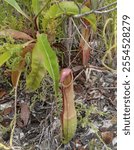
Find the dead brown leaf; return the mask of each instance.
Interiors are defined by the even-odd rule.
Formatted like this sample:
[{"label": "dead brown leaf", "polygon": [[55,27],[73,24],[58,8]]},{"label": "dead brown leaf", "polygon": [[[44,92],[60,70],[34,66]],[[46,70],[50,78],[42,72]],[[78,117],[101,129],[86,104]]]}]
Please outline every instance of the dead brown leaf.
[{"label": "dead brown leaf", "polygon": [[15,71],[12,71],[11,78],[11,80],[14,88],[17,84],[17,82],[20,76],[21,72],[22,71],[17,71],[19,70]]},{"label": "dead brown leaf", "polygon": [[0,36],[10,36],[15,39],[28,40],[33,40],[33,38],[27,34],[26,33],[15,30],[11,29],[6,29],[0,32]]},{"label": "dead brown leaf", "polygon": [[6,91],[1,89],[0,90],[0,98],[4,96],[6,93]]},{"label": "dead brown leaf", "polygon": [[26,126],[28,122],[30,114],[30,111],[28,106],[27,103],[25,103],[25,102],[21,104],[21,108],[20,117],[23,122],[23,126]]},{"label": "dead brown leaf", "polygon": [[101,133],[102,138],[106,144],[110,144],[112,141],[114,136],[113,132],[107,131]]},{"label": "dead brown leaf", "polygon": [[7,115],[8,115],[13,112],[13,108],[11,107],[7,107],[9,108],[5,108],[2,113],[4,116]]}]

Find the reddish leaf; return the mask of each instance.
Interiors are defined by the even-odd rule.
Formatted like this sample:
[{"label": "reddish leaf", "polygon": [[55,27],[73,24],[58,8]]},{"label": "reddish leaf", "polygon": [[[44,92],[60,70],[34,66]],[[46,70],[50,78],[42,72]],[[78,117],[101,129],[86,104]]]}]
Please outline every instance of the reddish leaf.
[{"label": "reddish leaf", "polygon": [[0,32],[0,36],[10,36],[15,39],[29,40],[33,40],[33,38],[27,34],[26,33],[15,30],[11,29],[7,29],[5,30],[4,30]]},{"label": "reddish leaf", "polygon": [[26,126],[28,122],[30,114],[30,111],[28,106],[27,103],[25,103],[25,102],[21,104],[21,110],[20,117],[23,122],[23,126]]},{"label": "reddish leaf", "polygon": [[87,65],[89,60],[90,54],[90,50],[91,50],[89,46],[89,44],[87,44],[89,40],[90,34],[90,29],[88,28],[82,27],[82,34],[83,38],[81,38],[79,46],[82,53],[82,61],[83,65]]},{"label": "reddish leaf", "polygon": [[11,82],[12,80],[13,87],[16,87],[18,79],[20,76],[20,71],[12,71],[11,78]]},{"label": "reddish leaf", "polygon": [[35,45],[35,43],[31,43],[24,48],[23,49],[21,55],[22,58],[25,58],[25,56],[28,52],[32,52],[33,49]]},{"label": "reddish leaf", "polygon": [[[87,65],[89,60],[90,54],[91,49],[88,43],[89,42],[90,32],[90,28],[88,26],[91,24],[84,19],[83,17],[82,21],[83,20],[84,27],[83,25],[81,31],[83,33],[81,33],[83,37],[81,37],[79,46],[82,53],[82,62],[84,66]],[[91,5],[91,0],[85,0],[83,4],[88,7],[92,6]]]},{"label": "reddish leaf", "polygon": [[25,56],[27,53],[32,51],[32,50],[35,45],[35,43],[30,43],[30,44],[26,46],[23,50],[21,54],[22,59],[20,60],[19,64],[16,69],[17,70],[13,70],[11,76],[11,80],[14,87],[15,87],[18,81],[22,71],[24,69],[25,63]]}]

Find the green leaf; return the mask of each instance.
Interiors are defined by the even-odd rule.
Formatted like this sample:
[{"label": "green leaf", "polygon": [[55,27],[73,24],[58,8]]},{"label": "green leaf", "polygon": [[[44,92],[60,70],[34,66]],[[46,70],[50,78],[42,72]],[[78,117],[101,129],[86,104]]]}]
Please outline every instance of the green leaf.
[{"label": "green leaf", "polygon": [[[88,12],[91,10],[88,7],[84,6],[80,9],[82,10],[80,11],[78,6],[73,2],[67,1],[63,1],[65,2],[61,2],[57,4],[52,5],[48,10],[47,12],[46,10],[43,20],[43,26],[47,27],[50,21],[52,21],[52,19],[54,19],[58,17],[59,17],[64,14],[67,15],[76,15],[82,13]],[[96,28],[96,18],[94,14],[92,14],[82,17],[87,20],[91,25],[91,26],[95,32]],[[80,3],[76,3],[80,6],[83,4]]]},{"label": "green leaf", "polygon": [[39,0],[32,0],[32,8],[34,12],[35,16],[36,15],[39,13],[40,9],[39,5],[40,6],[39,4]]},{"label": "green leaf", "polygon": [[30,91],[35,91],[38,87],[39,89],[40,83],[45,75],[46,74],[46,70],[44,66],[44,58],[41,51],[38,46],[38,42],[37,42],[32,52],[32,62],[31,67],[32,69],[26,80],[26,86],[27,86],[26,88]]},{"label": "green leaf", "polygon": [[8,3],[13,7],[21,14],[29,20],[30,20],[29,16],[26,15],[22,10],[18,4],[15,0],[4,0]]},{"label": "green leaf", "polygon": [[7,61],[9,60],[7,59],[11,59],[10,58],[14,53],[19,52],[20,52],[21,48],[22,50],[23,45],[18,44],[16,45],[9,45],[1,47],[0,48],[0,52],[2,52],[2,54],[0,54],[0,67]]},{"label": "green leaf", "polygon": [[1,55],[0,56],[0,67],[12,56],[11,53],[12,52],[7,51],[9,52],[6,52]]},{"label": "green leaf", "polygon": [[32,70],[30,74],[27,79],[27,88],[30,89],[30,88],[34,90],[38,88],[41,81],[45,74],[46,69],[47,70],[52,78],[54,83],[54,88],[56,96],[57,96],[58,92],[59,76],[59,69],[57,57],[55,53],[50,46],[49,42],[48,41],[47,36],[43,34],[39,34],[37,37],[37,42],[34,49],[33,48],[32,59]]},{"label": "green leaf", "polygon": [[[32,69],[32,70],[28,76],[26,80],[26,89],[30,91],[34,91],[38,88],[39,88],[41,82],[46,73],[46,70],[42,64],[43,63],[39,63],[41,62],[37,59],[35,58],[37,57],[33,56],[32,61],[32,67],[31,65]],[[35,54],[36,53],[32,54],[35,55]]]}]

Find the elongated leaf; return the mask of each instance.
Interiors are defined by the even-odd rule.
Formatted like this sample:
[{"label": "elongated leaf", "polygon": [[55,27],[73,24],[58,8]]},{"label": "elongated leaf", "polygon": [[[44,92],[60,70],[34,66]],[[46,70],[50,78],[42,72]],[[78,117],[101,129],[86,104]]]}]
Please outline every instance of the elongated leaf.
[{"label": "elongated leaf", "polygon": [[34,12],[35,16],[36,15],[39,13],[40,9],[39,5],[40,6],[39,4],[39,0],[32,0],[32,8]]},{"label": "elongated leaf", "polygon": [[43,65],[42,67],[42,63],[36,61],[39,61],[35,58],[33,58],[32,61],[33,61],[32,66],[32,70],[28,77],[27,78],[26,82],[27,88],[29,91],[34,91],[38,88],[39,88],[41,82],[46,73],[46,71],[44,67]]},{"label": "elongated leaf", "polygon": [[57,58],[56,54],[52,49],[49,43],[46,35],[42,34],[41,34],[37,37],[38,41],[38,47],[41,51],[44,57],[44,65],[46,69],[49,73],[52,79],[53,79],[55,92],[56,96],[58,93],[59,77],[59,67]]},{"label": "elongated leaf", "polygon": [[6,52],[1,55],[0,56],[0,67],[12,56],[11,53],[12,52],[7,51],[9,52]]},{"label": "elongated leaf", "polygon": [[[39,82],[41,81],[44,76],[45,72],[45,70],[47,70],[52,78],[54,83],[55,94],[57,95],[58,93],[59,74],[59,70],[58,61],[55,53],[50,46],[49,42],[48,41],[47,36],[43,34],[39,34],[37,37],[37,42],[32,54],[32,71],[29,76],[27,80],[27,86],[29,90],[32,86],[34,89],[34,86],[32,85],[37,84],[34,82],[37,82],[39,87]],[[37,87],[36,85],[36,87],[35,90]]]},{"label": "elongated leaf", "polygon": [[0,31],[0,36],[10,36],[15,39],[29,40],[33,40],[33,38],[27,34],[26,33],[15,30],[11,29],[6,29],[2,31]]},{"label": "elongated leaf", "polygon": [[22,10],[18,4],[15,0],[4,0],[8,3],[13,7],[21,14],[29,20],[30,20],[29,16],[26,15]]},{"label": "elongated leaf", "polygon": [[40,83],[45,75],[46,74],[46,70],[44,66],[44,59],[43,54],[42,54],[40,49],[38,47],[38,42],[37,42],[32,52],[32,62],[31,67],[32,69],[26,80],[26,82],[27,90],[31,91],[35,91],[38,87],[39,89]]},{"label": "elongated leaf", "polygon": [[[84,6],[80,9],[82,10],[79,10],[78,6],[73,2],[67,1],[63,1],[65,2],[61,2],[57,4],[52,5],[47,12],[45,12],[43,23],[44,26],[47,27],[48,23],[53,20],[50,19],[54,19],[64,14],[69,15],[76,15],[82,13],[88,12],[91,10],[88,7]],[[94,14],[92,14],[82,17],[89,22],[94,30],[96,30],[96,18]],[[78,5],[81,5],[79,2]]]}]

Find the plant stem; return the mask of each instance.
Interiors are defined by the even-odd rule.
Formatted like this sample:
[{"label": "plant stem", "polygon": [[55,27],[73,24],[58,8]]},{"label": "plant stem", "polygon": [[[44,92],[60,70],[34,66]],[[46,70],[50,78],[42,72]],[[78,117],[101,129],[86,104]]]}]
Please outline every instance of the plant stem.
[{"label": "plant stem", "polygon": [[15,99],[14,106],[14,117],[11,123],[11,126],[13,126],[12,129],[10,139],[10,147],[13,148],[13,137],[16,124],[17,112],[17,90],[18,84],[20,77],[21,73],[20,73],[17,79],[16,86],[14,88]]},{"label": "plant stem", "polygon": [[45,7],[46,7],[49,2],[50,4],[50,0],[48,0],[45,4],[40,10],[37,15],[32,19],[34,20],[38,19],[37,18],[41,13]]},{"label": "plant stem", "polygon": [[[106,13],[110,12],[116,9],[116,7],[113,8],[109,10],[107,10],[104,9],[106,9],[112,6],[117,4],[117,2],[114,2],[106,6],[99,8],[96,10],[92,10],[88,12],[86,12],[82,14],[75,15],[72,17],[77,18],[81,18],[82,17],[90,14],[93,13],[99,14]],[[101,11],[104,10],[106,10],[105,11]]]}]

